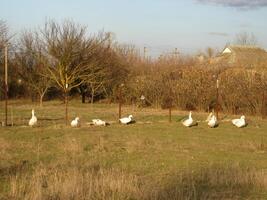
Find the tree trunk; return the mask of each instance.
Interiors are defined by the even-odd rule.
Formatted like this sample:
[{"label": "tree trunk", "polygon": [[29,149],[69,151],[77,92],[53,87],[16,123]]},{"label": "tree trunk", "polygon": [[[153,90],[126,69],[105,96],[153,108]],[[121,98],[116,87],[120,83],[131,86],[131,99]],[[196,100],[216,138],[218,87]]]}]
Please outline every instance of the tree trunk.
[{"label": "tree trunk", "polygon": [[94,102],[94,90],[92,90],[91,95],[91,106]]},{"label": "tree trunk", "polygon": [[42,107],[43,105],[43,96],[41,94],[39,97],[39,106]]},{"label": "tree trunk", "polygon": [[82,95],[82,103],[86,103],[85,102],[86,95],[83,91],[81,95]]},{"label": "tree trunk", "polygon": [[31,96],[31,100],[33,104],[35,101],[35,95],[32,91]]},{"label": "tree trunk", "polygon": [[68,124],[68,94],[66,90],[64,96],[65,94],[65,123],[67,127]]},{"label": "tree trunk", "polygon": [[41,93],[43,94],[39,94],[39,106],[42,107],[43,105],[43,98],[45,93]]}]

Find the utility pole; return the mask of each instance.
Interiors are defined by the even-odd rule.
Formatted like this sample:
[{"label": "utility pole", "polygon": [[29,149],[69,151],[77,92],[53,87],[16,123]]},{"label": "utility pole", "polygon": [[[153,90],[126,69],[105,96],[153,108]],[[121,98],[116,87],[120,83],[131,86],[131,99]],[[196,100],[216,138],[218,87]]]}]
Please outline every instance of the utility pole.
[{"label": "utility pole", "polygon": [[7,119],[8,115],[7,113],[8,109],[7,111],[8,99],[8,78],[7,80],[8,74],[8,70],[7,72],[8,68],[7,63],[8,59],[8,55],[6,54],[8,54],[7,43],[5,46],[5,67],[4,80],[4,84],[5,100],[5,126],[7,126]]},{"label": "utility pole", "polygon": [[178,56],[179,53],[177,48],[175,48],[173,55],[174,53],[174,60],[175,64],[177,64]]},{"label": "utility pole", "polygon": [[177,58],[179,53],[178,50],[178,48],[175,48],[174,53],[175,57]]},{"label": "utility pole", "polygon": [[146,60],[147,48],[148,47],[144,47],[144,53],[143,57],[144,55],[144,60]]},{"label": "utility pole", "polygon": [[110,48],[112,43],[112,33],[110,32],[108,32],[108,37],[107,35],[108,41],[108,48]]}]

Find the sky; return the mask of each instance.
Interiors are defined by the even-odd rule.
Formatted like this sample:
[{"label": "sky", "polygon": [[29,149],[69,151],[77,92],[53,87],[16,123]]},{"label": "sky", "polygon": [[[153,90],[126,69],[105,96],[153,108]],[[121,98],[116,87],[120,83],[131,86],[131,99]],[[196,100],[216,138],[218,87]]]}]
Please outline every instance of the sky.
[{"label": "sky", "polygon": [[253,33],[257,39],[259,45],[267,50],[267,30],[266,26],[267,12],[267,0],[1,0],[0,13],[0,19],[4,20],[9,26],[12,33],[19,33],[26,29],[34,29],[43,26],[47,19],[53,19],[59,22],[67,19],[87,26],[88,33],[95,33],[102,30],[113,32],[117,41],[121,43],[129,44],[133,44],[142,49],[145,45],[147,48],[147,54],[153,57],[158,56],[163,53],[171,52],[176,48],[182,53],[188,53],[193,54],[211,47],[221,51],[225,45],[234,41],[236,34],[243,32]]}]

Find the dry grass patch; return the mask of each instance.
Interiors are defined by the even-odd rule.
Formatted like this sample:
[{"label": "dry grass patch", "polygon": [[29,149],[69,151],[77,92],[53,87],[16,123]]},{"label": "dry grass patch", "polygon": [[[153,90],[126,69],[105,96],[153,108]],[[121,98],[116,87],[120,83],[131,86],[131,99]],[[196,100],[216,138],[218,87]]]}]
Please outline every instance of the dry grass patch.
[{"label": "dry grass patch", "polygon": [[138,180],[136,176],[128,174],[118,170],[112,169],[106,170],[94,167],[85,169],[75,168],[68,168],[64,169],[56,167],[57,168],[52,168],[38,167],[33,173],[21,174],[10,177],[10,189],[9,198],[16,199],[27,199],[31,200],[48,199],[60,199],[64,200],[77,199],[138,199],[142,194],[138,186]]},{"label": "dry grass patch", "polygon": [[156,199],[160,200],[175,199],[181,199],[185,200],[194,199],[250,199],[257,198],[258,192],[267,191],[267,174],[263,171],[257,171],[253,169],[244,168],[237,164],[228,166],[222,165],[211,165],[207,168],[201,168],[195,171],[189,169],[170,175],[166,175],[149,181],[143,177],[134,175],[120,170],[112,169],[105,169],[97,165],[93,165],[85,167],[62,167],[58,166],[49,168],[40,165],[31,173],[20,173],[10,176],[10,190],[8,198],[13,199],[23,199],[36,200],[40,199],[49,200],[58,199],[56,200],[86,199],[144,199],[148,200]]}]

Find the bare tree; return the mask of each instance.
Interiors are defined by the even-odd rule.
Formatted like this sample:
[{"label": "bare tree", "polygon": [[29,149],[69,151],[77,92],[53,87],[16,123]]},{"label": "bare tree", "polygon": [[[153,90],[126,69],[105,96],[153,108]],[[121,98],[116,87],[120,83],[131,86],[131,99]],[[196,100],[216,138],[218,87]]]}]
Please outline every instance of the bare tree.
[{"label": "bare tree", "polygon": [[206,54],[209,59],[215,56],[216,53],[214,49],[210,47],[207,47],[206,50]]},{"label": "bare tree", "polygon": [[[4,59],[2,59],[4,50],[4,46],[6,42],[6,37],[8,30],[6,23],[4,21],[0,20],[0,64],[1,66],[5,65],[3,63]],[[3,69],[3,67],[0,67],[0,74],[4,74]],[[1,86],[0,88],[1,94],[4,90],[4,86],[3,89]],[[3,79],[1,75],[0,78],[1,84],[3,81]],[[2,86],[2,84],[0,85]]]},{"label": "bare tree", "polygon": [[51,79],[45,75],[47,72],[47,68],[50,64],[48,57],[45,53],[43,44],[38,35],[38,33],[24,32],[22,35],[18,49],[19,49],[15,56],[15,61],[19,70],[19,75],[29,88],[33,92],[38,94],[40,106],[42,106],[44,96],[49,88],[51,87]]},{"label": "bare tree", "polygon": [[2,48],[6,42],[8,37],[8,27],[5,21],[1,20],[0,21],[0,47]]},{"label": "bare tree", "polygon": [[251,46],[257,45],[257,40],[254,34],[252,33],[250,34],[246,32],[241,32],[236,35],[234,43],[238,45],[253,45]]},{"label": "bare tree", "polygon": [[[9,55],[10,49],[14,48],[13,47],[11,41],[13,35],[10,34],[8,26],[6,22],[0,19],[0,65],[3,66],[4,66],[4,52],[6,47],[7,53],[8,56]],[[0,80],[3,84],[4,87],[2,88],[1,86],[0,92],[6,91],[7,92],[8,90],[8,85],[5,85],[3,80],[3,76],[0,76]],[[4,68],[2,67],[0,67],[0,74],[4,74]],[[10,59],[7,55],[7,59],[8,61],[6,62],[10,63]],[[10,73],[10,71],[13,71],[13,68],[12,70],[8,70],[8,73]],[[6,86],[7,88],[5,88]],[[7,97],[7,94],[6,95]]]},{"label": "bare tree", "polygon": [[58,88],[63,92],[65,100],[65,121],[67,126],[68,120],[68,95],[71,89],[79,86],[89,80],[95,77],[96,68],[98,68],[95,54],[98,52],[99,48],[107,39],[104,34],[100,34],[96,36],[88,38],[86,36],[86,27],[76,24],[70,21],[64,21],[61,25],[53,21],[47,22],[43,31],[42,31],[47,47],[47,51],[53,60],[53,64],[48,67],[48,74],[55,83]]},{"label": "bare tree", "polygon": [[105,93],[106,92],[107,76],[107,71],[102,65],[101,67],[100,62],[97,67],[93,67],[91,72],[91,76],[85,80],[83,82],[79,87],[78,89],[82,96],[82,103],[85,103],[85,95],[90,95],[90,101],[92,105],[94,103],[94,99],[96,95]]}]

